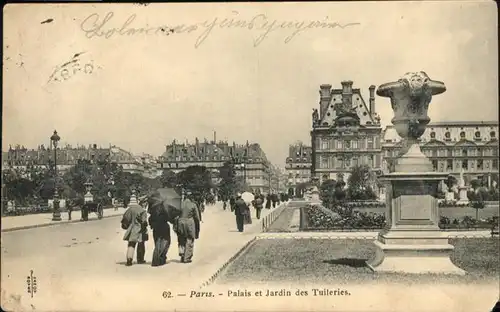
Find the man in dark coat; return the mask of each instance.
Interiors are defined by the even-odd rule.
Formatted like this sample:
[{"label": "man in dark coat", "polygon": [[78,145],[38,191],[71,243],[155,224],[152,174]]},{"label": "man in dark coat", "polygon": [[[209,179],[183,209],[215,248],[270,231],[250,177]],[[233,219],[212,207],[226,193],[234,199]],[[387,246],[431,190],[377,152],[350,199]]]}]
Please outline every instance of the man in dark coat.
[{"label": "man in dark coat", "polygon": [[149,219],[149,223],[153,231],[153,237],[155,244],[151,266],[161,266],[166,264],[167,258],[167,254],[171,243],[171,239],[170,226],[167,220],[167,216],[165,211],[159,207],[149,207],[149,211],[150,215]]},{"label": "man in dark coat", "polygon": [[236,219],[237,228],[239,232],[243,232],[244,228],[244,216],[247,209],[248,208],[246,203],[245,202],[242,198],[240,193],[238,193],[235,201],[234,208]]},{"label": "man in dark coat", "polygon": [[276,194],[274,193],[271,195],[272,203],[273,208],[275,208],[278,201],[278,198]]},{"label": "man in dark coat", "polygon": [[179,253],[181,257],[181,263],[191,263],[194,251],[194,240],[199,238],[200,220],[200,214],[199,210],[196,205],[189,199],[186,198],[182,200],[181,214],[176,221],[176,232],[178,237]]},{"label": "man in dark coat", "polygon": [[266,198],[266,202],[265,207],[266,209],[270,209],[271,207],[272,198],[270,193],[269,192]]}]

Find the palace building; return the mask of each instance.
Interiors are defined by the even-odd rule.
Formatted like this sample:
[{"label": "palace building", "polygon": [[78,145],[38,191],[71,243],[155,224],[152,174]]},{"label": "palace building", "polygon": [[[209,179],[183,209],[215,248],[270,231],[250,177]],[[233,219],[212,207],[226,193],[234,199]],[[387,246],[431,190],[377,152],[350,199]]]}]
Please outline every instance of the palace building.
[{"label": "palace building", "polygon": [[[124,171],[134,173],[142,173],[144,169],[143,163],[129,152],[116,146],[110,146],[106,148],[100,147],[95,144],[87,146],[73,146],[68,144],[57,148],[57,168],[61,173],[76,165],[77,161],[83,159],[92,161],[102,159],[109,158],[111,162],[117,163],[123,167]],[[2,152],[2,170],[9,169],[25,169],[29,167],[46,167],[49,163],[54,161],[54,149],[41,145],[34,149],[29,149],[23,146],[18,145],[15,147],[9,147],[8,152]]]},{"label": "palace building", "polygon": [[247,143],[243,145],[238,145],[234,143],[231,145],[224,141],[216,141],[214,136],[214,140],[201,142],[196,138],[194,143],[180,143],[175,140],[170,144],[166,146],[166,150],[160,158],[161,170],[171,170],[176,173],[180,172],[190,166],[204,166],[216,176],[219,168],[223,166],[225,162],[232,161],[235,165],[237,176],[241,176],[253,190],[259,189],[262,193],[267,193],[271,188],[273,171],[271,165],[262,149],[258,143]]},{"label": "palace building", "polygon": [[377,172],[382,172],[381,143],[382,130],[379,117],[375,109],[375,86],[369,86],[369,101],[367,106],[359,88],[353,88],[353,81],[341,81],[342,89],[332,89],[332,85],[326,84],[320,85],[320,91],[319,111],[314,108],[312,131],[310,132],[312,149],[311,160],[311,173],[313,178],[321,182],[327,179],[343,179],[346,183],[353,166],[365,164]]},{"label": "palace building", "polygon": [[[499,170],[498,157],[498,121],[482,121],[478,122],[468,121],[451,121],[449,122],[431,122],[427,127],[425,132],[420,139],[421,150],[431,161],[435,171],[450,173],[458,179],[462,171],[467,186],[474,179],[485,179],[490,186],[492,173],[498,175]],[[394,169],[394,161],[401,151],[402,141],[393,126],[387,126],[383,133],[382,153],[384,157],[383,166],[384,171],[389,172]]]},{"label": "palace building", "polygon": [[289,151],[288,156],[286,160],[285,172],[287,177],[286,186],[288,194],[298,194],[297,190],[297,186],[302,183],[306,183],[310,181],[311,177],[312,154],[312,150],[311,146],[306,145],[301,142],[297,142],[289,146]]}]

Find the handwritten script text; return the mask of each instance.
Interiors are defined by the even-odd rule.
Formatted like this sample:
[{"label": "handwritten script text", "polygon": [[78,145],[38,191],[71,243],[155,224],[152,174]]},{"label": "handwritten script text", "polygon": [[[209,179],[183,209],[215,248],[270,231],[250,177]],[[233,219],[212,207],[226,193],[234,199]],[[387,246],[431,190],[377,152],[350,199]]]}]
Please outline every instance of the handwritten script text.
[{"label": "handwritten script text", "polygon": [[361,24],[359,23],[351,23],[341,24],[336,22],[330,21],[328,17],[323,20],[283,21],[279,21],[275,19],[270,19],[266,14],[258,14],[249,19],[244,19],[238,18],[239,12],[233,11],[233,17],[222,19],[218,17],[201,22],[190,24],[182,24],[174,26],[163,25],[155,26],[146,25],[143,27],[132,27],[137,15],[132,13],[123,23],[118,23],[118,27],[111,27],[114,12],[109,12],[102,17],[95,12],[84,19],[80,26],[87,38],[102,37],[109,39],[115,36],[152,35],[161,35],[168,36],[174,34],[182,34],[186,33],[199,32],[195,44],[196,49],[217,29],[233,29],[252,30],[258,32],[258,36],[253,40],[254,47],[258,46],[268,37],[270,33],[282,30],[290,30],[291,32],[283,41],[288,44],[294,37],[303,32],[314,29],[334,29],[338,28],[343,29]]}]

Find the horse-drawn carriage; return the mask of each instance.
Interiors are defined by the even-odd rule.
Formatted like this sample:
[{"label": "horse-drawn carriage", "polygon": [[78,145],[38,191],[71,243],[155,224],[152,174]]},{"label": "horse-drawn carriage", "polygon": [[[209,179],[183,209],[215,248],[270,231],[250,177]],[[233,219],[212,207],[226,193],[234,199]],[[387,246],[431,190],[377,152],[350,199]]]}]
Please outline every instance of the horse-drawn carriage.
[{"label": "horse-drawn carriage", "polygon": [[85,202],[81,207],[81,216],[83,221],[88,221],[89,213],[96,213],[98,217],[98,219],[102,219],[103,217],[103,207],[102,203],[93,201],[91,202]]}]

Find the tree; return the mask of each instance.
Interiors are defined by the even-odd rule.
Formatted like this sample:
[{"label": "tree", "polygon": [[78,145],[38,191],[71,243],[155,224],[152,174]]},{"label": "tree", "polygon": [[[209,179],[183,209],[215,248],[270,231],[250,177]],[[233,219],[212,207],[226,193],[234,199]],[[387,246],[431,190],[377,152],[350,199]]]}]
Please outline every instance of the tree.
[{"label": "tree", "polygon": [[163,170],[162,174],[160,178],[161,185],[162,187],[173,188],[177,187],[178,182],[177,177],[177,176],[174,171],[170,170],[166,169],[168,170]]},{"label": "tree", "polygon": [[333,211],[344,217],[352,215],[352,208],[343,205],[346,197],[346,191],[344,190],[345,182],[341,180],[337,181],[332,179],[323,181],[320,187],[320,198],[324,206]]},{"label": "tree", "polygon": [[229,162],[225,162],[219,170],[219,176],[220,180],[218,188],[219,195],[223,201],[227,201],[233,195],[237,192],[239,185],[233,163]]},{"label": "tree", "polygon": [[371,171],[370,167],[366,165],[362,165],[358,166],[354,166],[348,179],[348,198],[352,200],[370,200],[378,198],[373,190],[374,180],[374,175]]},{"label": "tree", "polygon": [[449,175],[445,181],[446,186],[448,187],[448,191],[452,190],[453,186],[457,185],[458,183],[458,182],[457,178],[452,175]]},{"label": "tree", "polygon": [[482,186],[482,182],[478,180],[474,180],[470,182],[473,189],[473,190],[467,192],[467,196],[469,200],[471,203],[471,207],[475,209],[476,211],[476,220],[480,219],[479,218],[479,209],[484,209],[485,205],[484,199],[488,197],[488,191],[486,187]]},{"label": "tree", "polygon": [[206,201],[210,202],[213,201],[211,190],[213,187],[213,185],[210,172],[203,166],[190,166],[183,171],[178,174],[178,179],[179,183],[183,190],[189,192],[188,198],[190,199],[200,207]]},{"label": "tree", "polygon": [[302,182],[298,184],[297,184],[296,188],[295,197],[299,198],[303,198],[304,194],[304,193],[311,184],[311,183],[306,182]]}]

